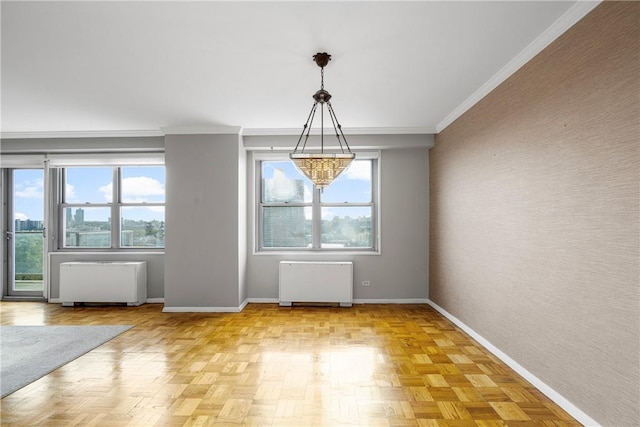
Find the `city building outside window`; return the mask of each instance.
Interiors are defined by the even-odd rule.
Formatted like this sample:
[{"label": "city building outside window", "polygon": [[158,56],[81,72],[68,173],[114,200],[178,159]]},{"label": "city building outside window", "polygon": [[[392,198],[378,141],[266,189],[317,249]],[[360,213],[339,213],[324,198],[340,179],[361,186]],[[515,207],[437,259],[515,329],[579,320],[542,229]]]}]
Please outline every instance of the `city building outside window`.
[{"label": "city building outside window", "polygon": [[328,187],[323,189],[315,188],[310,180],[299,171],[285,155],[275,158],[263,159],[258,155],[256,159],[257,237],[257,251],[289,250],[338,251],[377,251],[377,158],[371,155],[359,157]]}]

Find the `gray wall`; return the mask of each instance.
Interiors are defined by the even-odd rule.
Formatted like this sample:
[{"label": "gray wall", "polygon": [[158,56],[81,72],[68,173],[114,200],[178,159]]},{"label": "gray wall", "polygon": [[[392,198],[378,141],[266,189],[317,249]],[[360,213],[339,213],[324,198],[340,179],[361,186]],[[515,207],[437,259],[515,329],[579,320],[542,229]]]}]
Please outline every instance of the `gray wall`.
[{"label": "gray wall", "polygon": [[[278,298],[278,265],[281,260],[350,261],[354,262],[354,299],[374,301],[378,300],[404,302],[425,302],[428,294],[428,151],[422,140],[423,148],[386,149],[381,151],[380,167],[381,255],[325,254],[314,253],[300,254],[279,254],[253,253],[254,244],[253,233],[248,234],[248,246],[250,253],[247,265],[248,294],[250,299],[274,300]],[[254,211],[250,213],[247,229],[253,230]],[[361,287],[363,279],[372,282],[370,287]],[[394,136],[385,136],[392,142]],[[253,180],[248,184],[253,186]]]},{"label": "gray wall", "polygon": [[240,211],[239,192],[240,174],[246,173],[240,163],[238,135],[223,134],[215,135],[167,135],[165,140],[166,190],[165,306],[165,310],[179,310],[191,307],[237,309],[241,303],[240,298],[244,286],[240,272],[244,270],[241,257],[239,221],[245,216]]},{"label": "gray wall", "polygon": [[247,242],[247,211],[248,207],[247,192],[247,153],[244,148],[241,135],[238,139],[238,157],[237,161],[238,165],[238,169],[237,173],[238,179],[238,189],[237,193],[238,201],[237,221],[238,233],[238,300],[241,304],[247,300],[248,296],[247,278],[246,277],[248,251]]},{"label": "gray wall", "polygon": [[591,13],[435,138],[437,143],[430,153],[431,217],[430,298],[604,426],[640,426],[640,359],[639,230],[640,202],[638,180],[640,162],[640,2],[604,2]]},{"label": "gray wall", "polygon": [[54,252],[50,254],[49,262],[50,268],[49,275],[51,287],[49,298],[55,300],[59,299],[59,281],[60,263],[64,262],[85,261],[83,262],[98,261],[145,261],[147,269],[147,299],[160,299],[164,297],[164,253],[160,252],[126,252],[107,251],[103,252]]}]

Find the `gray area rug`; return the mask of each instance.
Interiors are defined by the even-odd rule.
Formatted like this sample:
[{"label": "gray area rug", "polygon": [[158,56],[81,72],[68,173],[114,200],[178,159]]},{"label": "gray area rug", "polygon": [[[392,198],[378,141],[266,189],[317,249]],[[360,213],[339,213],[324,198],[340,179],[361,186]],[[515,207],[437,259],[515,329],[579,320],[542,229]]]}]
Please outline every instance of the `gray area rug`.
[{"label": "gray area rug", "polygon": [[133,327],[133,325],[116,325],[102,326],[0,326],[0,397],[4,397],[77,358]]}]

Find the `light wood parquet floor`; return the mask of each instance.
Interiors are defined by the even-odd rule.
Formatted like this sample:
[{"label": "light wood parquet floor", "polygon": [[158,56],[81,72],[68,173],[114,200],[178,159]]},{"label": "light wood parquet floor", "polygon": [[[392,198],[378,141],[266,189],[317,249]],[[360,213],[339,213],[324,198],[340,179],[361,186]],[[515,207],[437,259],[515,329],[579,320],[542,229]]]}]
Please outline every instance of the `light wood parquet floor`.
[{"label": "light wood parquet floor", "polygon": [[132,329],[35,382],[2,399],[0,424],[4,426],[205,426],[209,425],[316,426],[550,426],[580,426],[578,422],[428,305],[356,305],[351,308],[323,307],[280,308],[277,304],[250,304],[240,313],[162,313],[162,304],[148,304],[138,307],[62,307],[56,304],[15,302],[1,302],[0,307],[1,324],[87,325],[134,324]]}]

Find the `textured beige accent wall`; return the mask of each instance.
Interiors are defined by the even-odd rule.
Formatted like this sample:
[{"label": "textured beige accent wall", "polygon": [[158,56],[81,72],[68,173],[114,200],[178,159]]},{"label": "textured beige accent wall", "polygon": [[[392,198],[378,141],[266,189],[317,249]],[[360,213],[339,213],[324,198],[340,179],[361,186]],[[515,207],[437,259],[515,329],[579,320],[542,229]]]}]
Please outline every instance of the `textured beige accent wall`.
[{"label": "textured beige accent wall", "polygon": [[447,310],[604,426],[640,426],[640,298],[639,294],[640,232],[640,2],[604,2],[436,137],[436,143],[430,154],[430,299]]}]

